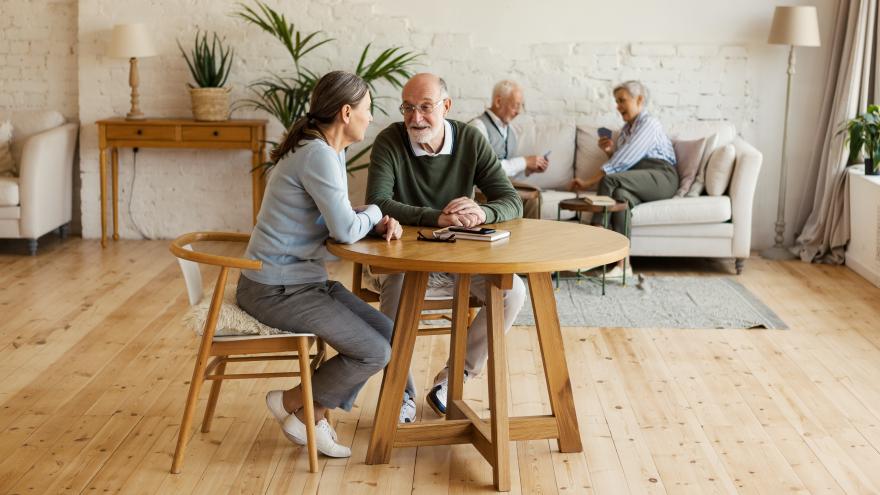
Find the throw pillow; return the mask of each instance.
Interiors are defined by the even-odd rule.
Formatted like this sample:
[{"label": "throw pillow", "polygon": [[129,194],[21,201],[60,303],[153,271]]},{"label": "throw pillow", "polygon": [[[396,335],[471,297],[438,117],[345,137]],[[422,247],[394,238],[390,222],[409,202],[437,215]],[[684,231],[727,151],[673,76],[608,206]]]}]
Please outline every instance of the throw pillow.
[{"label": "throw pillow", "polygon": [[731,143],[714,151],[706,168],[706,180],[705,184],[707,193],[711,196],[719,196],[724,194],[729,185],[735,161],[735,148]]},{"label": "throw pillow", "polygon": [[11,154],[11,145],[13,129],[11,122],[7,121],[0,122],[0,176],[14,176],[15,168],[15,164]]},{"label": "throw pillow", "polygon": [[687,197],[697,197],[703,194],[705,182],[705,170],[711,155],[715,150],[719,138],[717,133],[711,135],[706,138],[706,145],[698,172],[693,183],[688,191],[685,195]]},{"label": "throw pillow", "polygon": [[695,179],[700,166],[704,151],[706,142],[705,138],[689,141],[674,141],[673,146],[675,153],[677,162],[676,167],[679,177],[679,187],[673,197],[682,197],[687,193]]},{"label": "throw pillow", "polygon": [[575,177],[583,179],[587,179],[596,175],[600,169],[602,165],[608,161],[608,157],[598,146],[598,134],[597,127],[577,125],[576,135],[575,170]]}]

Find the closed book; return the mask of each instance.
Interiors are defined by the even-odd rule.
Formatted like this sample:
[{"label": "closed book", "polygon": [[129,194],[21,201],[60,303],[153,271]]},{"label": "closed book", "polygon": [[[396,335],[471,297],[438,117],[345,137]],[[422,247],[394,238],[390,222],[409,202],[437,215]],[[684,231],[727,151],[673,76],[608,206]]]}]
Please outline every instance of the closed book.
[{"label": "closed book", "polygon": [[615,200],[609,196],[601,195],[588,194],[583,197],[583,200],[587,203],[591,205],[600,206],[612,206],[616,204]]},{"label": "closed book", "polygon": [[[510,231],[502,230],[495,230],[494,232],[487,234],[483,234],[467,232],[453,232],[455,235],[455,239],[469,240],[486,241],[490,242],[500,240],[510,236]],[[434,231],[435,236],[440,233],[444,233],[448,231],[448,228],[438,230]]]}]

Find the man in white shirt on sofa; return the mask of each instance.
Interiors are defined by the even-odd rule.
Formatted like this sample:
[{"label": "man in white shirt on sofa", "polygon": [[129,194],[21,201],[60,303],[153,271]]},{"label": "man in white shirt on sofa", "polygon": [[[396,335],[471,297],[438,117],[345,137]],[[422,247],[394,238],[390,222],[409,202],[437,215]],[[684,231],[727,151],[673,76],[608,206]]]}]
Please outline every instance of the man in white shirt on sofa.
[{"label": "man in white shirt on sofa", "polygon": [[487,139],[501,162],[502,167],[509,178],[513,181],[523,203],[523,218],[540,218],[540,192],[529,186],[522,187],[515,182],[533,173],[543,173],[550,164],[546,156],[521,156],[517,154],[517,134],[509,124],[522,112],[523,102],[523,90],[518,84],[510,80],[502,80],[493,87],[491,106],[481,115],[471,120],[469,124],[479,130]]}]

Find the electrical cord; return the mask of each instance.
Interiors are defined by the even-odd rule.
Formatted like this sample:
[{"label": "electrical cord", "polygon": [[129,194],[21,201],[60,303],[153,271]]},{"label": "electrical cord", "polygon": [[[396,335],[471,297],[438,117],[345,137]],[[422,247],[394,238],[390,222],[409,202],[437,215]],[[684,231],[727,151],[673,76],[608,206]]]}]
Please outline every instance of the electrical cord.
[{"label": "electrical cord", "polygon": [[132,165],[133,172],[131,181],[128,205],[128,215],[132,224],[141,236],[143,238],[147,240],[152,240],[152,237],[146,234],[137,222],[132,211],[132,202],[135,191],[135,183],[137,172],[137,164],[136,162],[139,149],[135,147],[133,150],[133,167]]}]

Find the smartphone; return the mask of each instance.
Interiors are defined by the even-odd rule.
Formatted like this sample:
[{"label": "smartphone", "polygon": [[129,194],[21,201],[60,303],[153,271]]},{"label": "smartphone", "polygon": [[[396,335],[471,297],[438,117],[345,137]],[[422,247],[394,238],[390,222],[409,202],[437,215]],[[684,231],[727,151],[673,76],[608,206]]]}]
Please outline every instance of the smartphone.
[{"label": "smartphone", "polygon": [[456,232],[466,233],[485,234],[490,234],[495,232],[495,229],[487,228],[470,227],[466,227],[450,226],[447,231]]},{"label": "smartphone", "polygon": [[600,138],[609,138],[609,140],[612,136],[612,131],[609,129],[604,127],[600,127],[598,130],[598,134]]},{"label": "smartphone", "polygon": [[547,160],[552,151],[553,150],[549,150],[545,152],[543,156],[544,159]]}]

